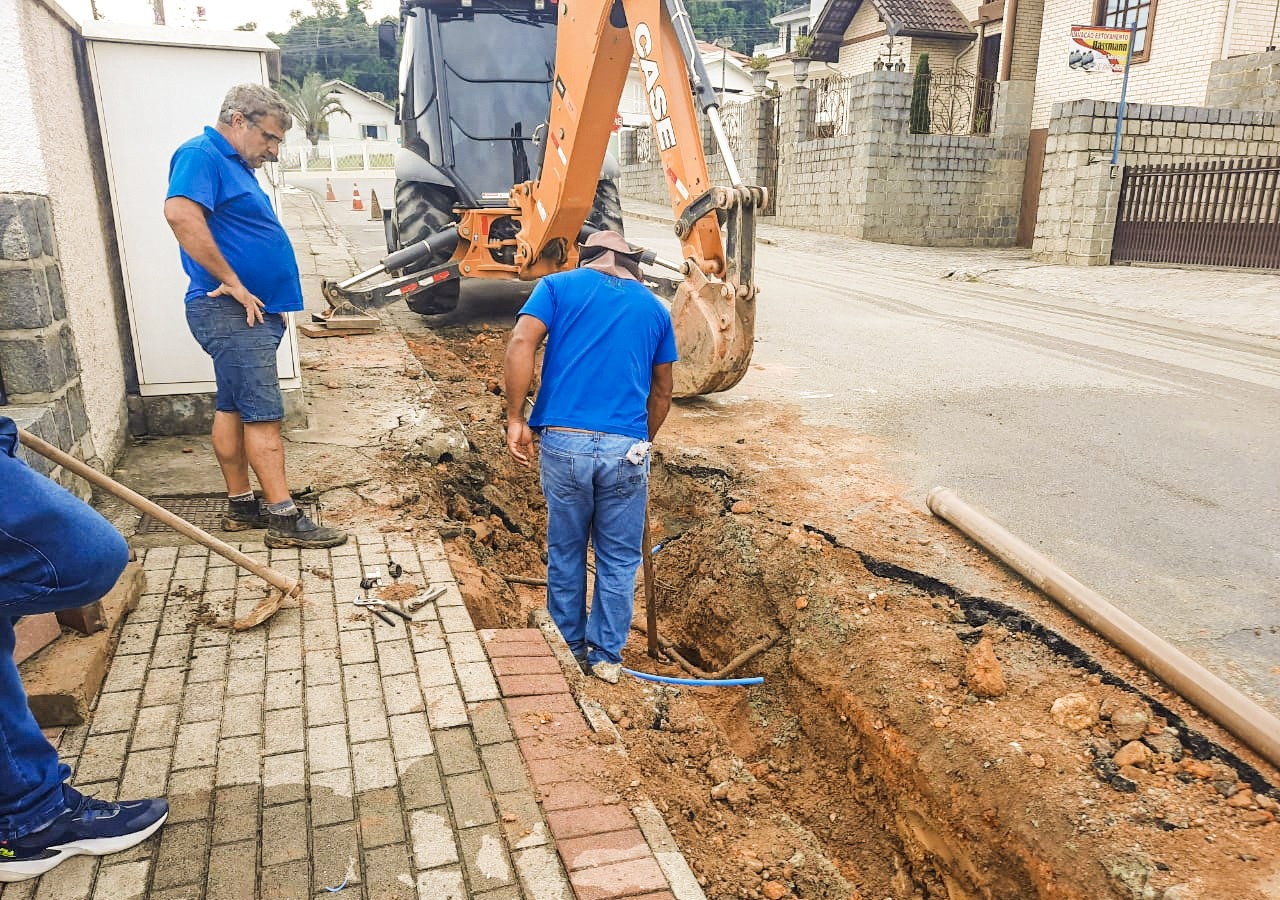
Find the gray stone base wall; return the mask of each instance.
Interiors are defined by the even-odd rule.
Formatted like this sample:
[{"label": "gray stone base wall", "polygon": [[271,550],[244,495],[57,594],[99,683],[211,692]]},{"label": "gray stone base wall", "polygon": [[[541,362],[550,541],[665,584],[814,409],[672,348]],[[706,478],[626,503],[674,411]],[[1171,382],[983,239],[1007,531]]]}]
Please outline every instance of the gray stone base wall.
[{"label": "gray stone base wall", "polygon": [[1127,108],[1118,167],[1110,166],[1118,103],[1083,100],[1055,104],[1050,124],[1032,257],[1045,263],[1080,265],[1110,265],[1124,166],[1202,162],[1220,159],[1280,156],[1280,113],[1131,103]]},{"label": "gray stone base wall", "polygon": [[[48,198],[39,194],[0,194],[0,378],[8,406],[0,406],[0,413],[68,454],[101,467],[90,432],[82,388],[80,366],[67,316],[51,208]],[[37,470],[50,476],[82,497],[89,496],[88,484],[23,447],[22,457]]]},{"label": "gray stone base wall", "polygon": [[[912,134],[910,130],[911,77],[908,73],[870,72],[841,83],[843,117],[838,136],[813,139],[816,91],[802,86],[776,101],[759,99],[734,109],[740,148],[736,158],[745,181],[770,187],[771,203],[766,212],[778,224],[878,241],[941,246],[1012,246],[1016,239],[1033,91],[1029,83],[1011,82],[1001,85],[993,131],[988,135],[952,135]],[[666,187],[657,163],[638,161],[627,152],[636,145],[634,133],[623,137],[624,195],[661,203],[669,202]],[[703,131],[712,183],[727,184],[727,175],[709,134]]]},{"label": "gray stone base wall", "polygon": [[619,134],[621,177],[619,189],[622,196],[630,197],[647,202],[666,205],[670,199],[657,154],[656,147],[652,145],[651,157],[641,158],[639,129],[627,128]]},{"label": "gray stone base wall", "polygon": [[1206,107],[1245,110],[1280,111],[1280,50],[1247,55],[1214,62],[1211,67],[1206,98]]},{"label": "gray stone base wall", "polygon": [[[207,434],[211,431],[215,409],[215,394],[202,393],[147,396],[131,395],[127,398],[130,433],[134,435],[167,436],[178,435]],[[287,430],[307,427],[306,400],[302,389],[282,390],[285,414],[283,427]]]},{"label": "gray stone base wall", "polygon": [[[765,187],[773,193],[777,180],[777,145],[773,128],[776,100],[759,97],[746,102],[726,105],[721,111],[722,121],[729,136],[735,162],[744,184]],[[622,195],[648,202],[667,205],[671,199],[656,145],[651,142],[648,156],[642,159],[639,150],[641,136],[637,129],[627,129],[620,134],[622,178],[620,188]],[[713,137],[709,122],[700,116],[701,135],[711,185],[730,185],[728,171],[719,147]],[[772,215],[772,209],[766,208],[763,215]]]}]

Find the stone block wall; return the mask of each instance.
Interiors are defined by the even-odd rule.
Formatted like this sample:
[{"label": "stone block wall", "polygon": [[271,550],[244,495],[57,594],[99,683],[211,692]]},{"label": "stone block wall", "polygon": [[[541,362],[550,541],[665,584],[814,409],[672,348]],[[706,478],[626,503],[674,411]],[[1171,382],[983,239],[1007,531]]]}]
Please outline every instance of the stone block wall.
[{"label": "stone block wall", "polygon": [[1214,108],[1249,110],[1280,111],[1280,51],[1252,54],[1215,62],[1212,66],[1207,89],[1206,106]]},{"label": "stone block wall", "polygon": [[[777,179],[776,144],[773,129],[776,100],[759,97],[746,102],[726,105],[721,113],[727,132],[737,131],[734,159],[745,184],[767,187],[773,193]],[[652,144],[651,160],[639,160],[638,149],[640,135],[638,129],[625,129],[619,136],[622,177],[620,187],[621,195],[663,205],[670,204],[669,190],[658,158],[656,144]],[[711,184],[727,186],[730,182],[723,157],[713,137],[708,119],[700,116],[700,130]]]},{"label": "stone block wall", "polygon": [[[6,101],[0,105],[0,134],[6,138],[6,150],[0,156],[4,280],[0,284],[0,370],[12,402],[53,404],[63,438],[67,435],[68,410],[80,421],[87,417],[87,432],[78,424],[68,442],[51,441],[109,472],[122,452],[127,435],[125,395],[137,389],[121,272],[100,137],[97,131],[91,77],[78,24],[52,0],[10,0],[0,3],[0,82],[6,86]],[[45,374],[33,378],[34,367]],[[35,217],[35,232],[27,225]]]},{"label": "stone block wall", "polygon": [[1121,166],[1183,163],[1243,157],[1280,156],[1280,113],[1131,103],[1127,108],[1119,167],[1109,166],[1119,104],[1111,102],[1083,100],[1055,104],[1049,127],[1033,257],[1048,263],[1080,265],[1108,265],[1110,261],[1122,179]]},{"label": "stone block wall", "polygon": [[641,138],[639,129],[629,128],[623,130],[619,136],[620,164],[622,172],[619,187],[622,197],[630,197],[648,202],[666,205],[670,200],[657,154],[656,145],[651,143],[653,159],[641,159],[639,152]]},{"label": "stone block wall", "polygon": [[[991,135],[934,135],[910,133],[911,74],[891,72],[868,72],[849,79],[842,84],[845,132],[835,137],[812,139],[816,98],[812,88],[793,89],[777,101],[760,99],[739,107],[739,166],[745,181],[770,187],[771,203],[767,211],[778,224],[889,242],[948,246],[1011,246],[1016,239],[1032,94],[1029,81],[1002,84]],[[658,164],[639,162],[634,156],[635,134],[623,135],[623,195],[665,204],[669,200]],[[713,183],[728,183],[725,171],[708,134],[703,134]]]},{"label": "stone block wall", "polygon": [[[0,413],[14,419],[20,426],[76,457],[89,460],[97,457],[84,400],[80,364],[74,344],[63,291],[62,274],[49,199],[39,194],[0,194],[0,373],[8,406],[0,406]],[[28,463],[86,497],[88,486],[23,448],[20,452]]]},{"label": "stone block wall", "polygon": [[870,240],[934,246],[1010,246],[1015,242],[1026,151],[1031,95],[1029,86],[1015,81],[1002,86],[991,135],[939,135],[910,133],[910,73],[872,72],[849,79],[846,97],[847,135],[806,141],[814,98],[806,88],[788,93],[783,102],[779,157],[777,220],[780,224],[832,232]]}]

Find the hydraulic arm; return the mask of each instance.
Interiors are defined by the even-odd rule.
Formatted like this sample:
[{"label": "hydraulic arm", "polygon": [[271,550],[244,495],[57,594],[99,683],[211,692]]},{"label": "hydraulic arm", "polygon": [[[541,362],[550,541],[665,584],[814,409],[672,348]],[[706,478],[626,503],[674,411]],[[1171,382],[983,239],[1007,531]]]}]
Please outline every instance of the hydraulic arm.
[{"label": "hydraulic arm", "polygon": [[[681,360],[675,365],[675,391],[679,397],[729,389],[741,379],[749,362],[754,332],[754,216],[768,199],[763,188],[743,186],[719,118],[719,102],[707,76],[682,0],[560,0],[555,81],[540,178],[514,187],[511,204],[521,210],[516,256],[522,277],[534,277],[574,264],[579,230],[590,206],[613,120],[633,55],[640,70],[684,259],[677,268],[684,277],[671,306]],[[694,100],[707,116],[730,175],[732,187],[714,187],[710,183]],[[720,229],[721,215],[726,216],[728,253]]]},{"label": "hydraulic arm", "polygon": [[[454,209],[458,222],[388,256],[382,265],[340,283],[325,283],[326,296],[335,308],[356,297],[373,305],[461,278],[533,279],[575,267],[617,109],[633,57],[642,76],[654,138],[675,217],[675,234],[681,243],[682,260],[669,262],[647,251],[641,261],[674,271],[681,276],[671,307],[680,357],[674,371],[677,397],[727,390],[739,382],[748,367],[753,345],[756,289],[754,281],[755,215],[768,201],[765,189],[743,184],[719,117],[719,102],[701,59],[683,0],[558,0],[554,69],[548,118],[534,135],[540,165],[530,167],[537,175],[513,186],[508,201]],[[730,186],[711,185],[698,122],[698,108],[706,116],[730,177]],[[409,270],[428,259],[447,260],[358,292],[356,285],[383,272]]]}]

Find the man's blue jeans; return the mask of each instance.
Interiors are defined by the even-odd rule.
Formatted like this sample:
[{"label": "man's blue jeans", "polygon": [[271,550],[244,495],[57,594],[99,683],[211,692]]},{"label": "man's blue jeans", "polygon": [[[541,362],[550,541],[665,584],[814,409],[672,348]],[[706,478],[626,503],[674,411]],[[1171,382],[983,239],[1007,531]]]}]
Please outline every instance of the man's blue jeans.
[{"label": "man's blue jeans", "polygon": [[30,711],[13,656],[15,644],[14,624],[19,617],[83,605],[102,598],[114,584],[128,561],[128,547],[121,535],[101,516],[69,492],[29,468],[15,456],[17,433],[12,421],[0,415],[0,840],[14,840],[44,825],[63,809],[62,783],[71,774],[42,733]]},{"label": "man's blue jeans", "polygon": [[[636,438],[612,434],[544,429],[539,450],[542,487],[548,506],[548,610],[575,656],[586,656],[589,663],[606,662],[619,663],[631,624],[636,571],[642,560],[641,544],[647,504],[648,455],[637,465],[624,457]],[[586,605],[586,570],[588,537],[595,551],[595,584],[589,616]]]}]

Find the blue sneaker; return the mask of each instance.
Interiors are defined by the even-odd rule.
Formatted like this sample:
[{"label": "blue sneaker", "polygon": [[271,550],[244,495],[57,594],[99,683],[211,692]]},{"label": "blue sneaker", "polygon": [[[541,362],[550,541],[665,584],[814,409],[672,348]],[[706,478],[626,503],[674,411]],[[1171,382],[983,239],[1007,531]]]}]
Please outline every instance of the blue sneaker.
[{"label": "blue sneaker", "polygon": [[48,825],[19,839],[0,842],[0,883],[21,881],[39,876],[71,857],[83,854],[101,856],[129,849],[154,834],[167,819],[169,808],[166,799],[150,799],[116,803],[85,796],[64,783],[63,788],[66,808]]}]

